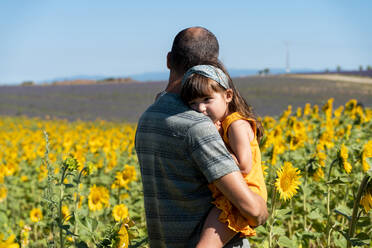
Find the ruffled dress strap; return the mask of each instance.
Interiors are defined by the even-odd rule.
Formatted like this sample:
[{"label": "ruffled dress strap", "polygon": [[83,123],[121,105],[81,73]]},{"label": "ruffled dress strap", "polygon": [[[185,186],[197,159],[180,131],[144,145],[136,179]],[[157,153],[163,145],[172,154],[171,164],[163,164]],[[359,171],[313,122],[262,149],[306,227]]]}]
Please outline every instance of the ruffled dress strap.
[{"label": "ruffled dress strap", "polygon": [[229,143],[228,138],[228,129],[233,122],[242,119],[248,121],[250,124],[254,133],[254,141],[256,138],[256,131],[257,133],[256,126],[256,121],[253,119],[242,116],[241,114],[237,112],[233,112],[233,113],[229,115],[224,119],[222,123],[223,133],[223,138],[224,142],[228,144]]}]

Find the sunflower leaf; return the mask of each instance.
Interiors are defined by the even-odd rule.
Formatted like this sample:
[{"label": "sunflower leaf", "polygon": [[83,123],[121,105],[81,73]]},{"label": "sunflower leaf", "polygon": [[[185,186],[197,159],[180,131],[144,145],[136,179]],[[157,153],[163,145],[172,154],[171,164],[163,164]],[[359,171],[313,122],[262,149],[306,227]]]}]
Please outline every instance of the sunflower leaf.
[{"label": "sunflower leaf", "polygon": [[278,241],[278,243],[280,246],[287,247],[292,248],[290,247],[295,247],[295,243],[287,237],[285,236],[281,236]]},{"label": "sunflower leaf", "polygon": [[279,209],[274,212],[276,212],[275,216],[280,217],[284,217],[284,216],[289,214],[291,211],[291,209]]},{"label": "sunflower leaf", "polygon": [[315,210],[311,212],[310,213],[308,216],[309,219],[317,220],[318,218],[318,220],[322,218],[321,214],[320,214],[318,209]]},{"label": "sunflower leaf", "polygon": [[268,232],[265,227],[261,225],[262,226],[257,226],[259,227],[255,228],[256,231],[262,233],[267,234]]},{"label": "sunflower leaf", "polygon": [[359,242],[363,242],[365,244],[363,245],[367,245],[370,244],[371,240],[370,234],[369,236],[367,233],[362,232],[356,235],[356,240],[357,238]]},{"label": "sunflower leaf", "polygon": [[350,182],[350,180],[346,177],[338,177],[336,178],[331,180],[326,183],[328,184],[345,184]]},{"label": "sunflower leaf", "polygon": [[371,224],[370,219],[369,217],[360,217],[358,221],[358,227],[362,227],[369,226]]},{"label": "sunflower leaf", "polygon": [[79,248],[88,248],[88,245],[83,241],[79,241],[79,243],[76,243],[76,247]]},{"label": "sunflower leaf", "polygon": [[362,240],[358,238],[350,238],[350,243],[351,241],[352,246],[362,246],[369,245],[370,241],[369,239],[365,240]]},{"label": "sunflower leaf", "polygon": [[73,188],[75,186],[72,184],[62,184],[67,188]]},{"label": "sunflower leaf", "polygon": [[285,231],[284,228],[278,226],[274,226],[272,229],[272,234],[275,235],[283,236],[285,235]]},{"label": "sunflower leaf", "polygon": [[342,205],[338,206],[335,210],[334,208],[334,212],[341,215],[345,217],[349,220],[351,219],[351,215],[352,211],[347,207],[345,205]]}]

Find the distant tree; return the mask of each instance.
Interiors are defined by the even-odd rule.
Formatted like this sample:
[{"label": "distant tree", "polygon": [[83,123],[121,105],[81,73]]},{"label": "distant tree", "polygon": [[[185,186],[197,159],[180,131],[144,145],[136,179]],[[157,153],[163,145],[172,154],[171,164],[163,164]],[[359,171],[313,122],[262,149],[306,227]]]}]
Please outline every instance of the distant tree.
[{"label": "distant tree", "polygon": [[269,68],[265,68],[263,71],[264,74],[267,75],[270,73],[270,69]]},{"label": "distant tree", "polygon": [[359,67],[359,71],[363,71],[363,66],[361,64]]},{"label": "distant tree", "polygon": [[325,70],[325,73],[329,73],[329,69],[327,67]]},{"label": "distant tree", "polygon": [[339,65],[337,65],[336,70],[337,72],[341,72],[341,66]]},{"label": "distant tree", "polygon": [[33,81],[25,81],[20,84],[23,86],[30,86],[35,85],[35,82]]},{"label": "distant tree", "polygon": [[366,69],[367,71],[371,71],[372,70],[372,66],[371,65],[367,65]]},{"label": "distant tree", "polygon": [[101,81],[113,81],[116,79],[112,77],[108,77],[110,78],[106,78]]},{"label": "distant tree", "polygon": [[263,74],[263,70],[259,70],[258,72],[258,76],[259,74],[260,76]]}]

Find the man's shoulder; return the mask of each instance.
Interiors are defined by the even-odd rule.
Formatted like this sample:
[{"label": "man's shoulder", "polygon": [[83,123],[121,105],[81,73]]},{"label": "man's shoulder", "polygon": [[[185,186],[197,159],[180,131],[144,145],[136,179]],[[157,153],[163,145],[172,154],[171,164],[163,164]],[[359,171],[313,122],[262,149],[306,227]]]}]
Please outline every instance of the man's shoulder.
[{"label": "man's shoulder", "polygon": [[166,93],[159,97],[140,117],[139,124],[145,122],[150,122],[154,125],[166,125],[170,124],[171,126],[175,125],[177,127],[190,128],[196,125],[199,125],[203,123],[211,123],[210,119],[202,114],[195,111],[191,109],[183,103],[179,95],[174,94],[170,93]]}]

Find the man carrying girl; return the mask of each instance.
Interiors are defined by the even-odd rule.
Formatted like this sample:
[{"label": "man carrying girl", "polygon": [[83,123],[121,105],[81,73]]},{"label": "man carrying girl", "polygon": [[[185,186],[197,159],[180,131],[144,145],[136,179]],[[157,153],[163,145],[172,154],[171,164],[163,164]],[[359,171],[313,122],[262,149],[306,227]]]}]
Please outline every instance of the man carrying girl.
[{"label": "man carrying girl", "polygon": [[[250,186],[246,177],[263,171],[257,172],[256,162],[252,162],[253,157],[248,158],[240,155],[248,149],[255,151],[254,144],[259,134],[254,116],[246,116],[238,110],[229,111],[226,116],[219,118],[214,124],[211,115],[192,110],[181,98],[180,94],[185,80],[190,80],[201,73],[192,73],[185,79],[185,73],[191,68],[198,65],[218,65],[218,57],[219,47],[216,37],[206,29],[199,27],[193,27],[181,31],[175,38],[171,51],[167,56],[167,65],[170,70],[169,82],[165,92],[144,112],[139,121],[136,136],[136,149],[141,169],[144,194],[146,216],[150,247],[206,247],[210,244],[219,243],[228,247],[249,247],[249,243],[240,229],[233,230],[224,223],[215,221],[220,217],[221,208],[213,206],[212,201],[216,201],[219,195],[224,197],[236,211],[246,226],[252,228],[264,223],[268,216],[266,204],[266,189],[264,184],[254,181]],[[232,121],[227,129],[234,130],[241,125],[249,142],[249,148],[239,141],[233,131],[227,131],[227,144],[231,152],[226,147],[217,127],[226,117],[236,112],[242,116],[236,116],[238,121]],[[222,93],[224,97],[220,104],[230,106],[230,93]],[[190,104],[200,104],[201,100],[197,98],[195,103],[192,98]],[[200,246],[206,237],[206,246]],[[224,77],[217,69],[218,76]],[[217,198],[213,200],[212,191]],[[226,90],[233,89],[229,86]]]}]

